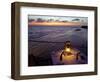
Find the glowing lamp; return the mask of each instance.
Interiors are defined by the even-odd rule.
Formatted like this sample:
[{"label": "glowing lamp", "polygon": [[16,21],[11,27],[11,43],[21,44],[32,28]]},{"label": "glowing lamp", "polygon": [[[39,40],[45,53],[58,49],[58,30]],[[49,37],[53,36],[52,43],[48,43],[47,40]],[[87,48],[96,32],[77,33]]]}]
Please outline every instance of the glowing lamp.
[{"label": "glowing lamp", "polygon": [[64,49],[64,51],[67,55],[71,55],[71,45],[70,41],[66,41]]},{"label": "glowing lamp", "polygon": [[66,52],[71,52],[71,49],[70,48],[66,48],[65,51]]},{"label": "glowing lamp", "polygon": [[62,57],[64,54],[64,56],[68,55],[72,55],[72,50],[70,41],[66,41],[64,47],[63,51],[60,56],[60,60],[62,61]]}]

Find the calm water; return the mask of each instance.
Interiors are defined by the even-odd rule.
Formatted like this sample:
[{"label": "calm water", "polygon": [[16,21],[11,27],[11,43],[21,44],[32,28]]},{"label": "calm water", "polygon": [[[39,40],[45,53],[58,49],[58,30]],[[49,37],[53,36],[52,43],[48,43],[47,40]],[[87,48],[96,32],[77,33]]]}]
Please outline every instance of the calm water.
[{"label": "calm water", "polygon": [[[57,26],[52,27],[50,26],[32,26],[34,27],[29,27],[28,38],[29,41],[41,41],[56,42],[64,42],[68,40],[69,42],[70,40],[72,44],[78,46],[82,46],[82,45],[86,46],[87,40],[87,29],[86,29],[79,27],[67,27],[61,26],[63,27]],[[76,30],[79,29],[78,31]]]}]

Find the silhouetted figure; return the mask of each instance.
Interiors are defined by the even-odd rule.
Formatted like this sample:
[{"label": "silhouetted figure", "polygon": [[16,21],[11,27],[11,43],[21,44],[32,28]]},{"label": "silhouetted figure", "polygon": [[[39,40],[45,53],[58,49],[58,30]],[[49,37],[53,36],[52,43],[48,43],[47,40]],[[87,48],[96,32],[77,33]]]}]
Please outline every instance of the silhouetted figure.
[{"label": "silhouetted figure", "polygon": [[76,60],[79,60],[80,50],[76,55]]},{"label": "silhouetted figure", "polygon": [[62,56],[64,55],[65,57],[64,52],[65,51],[63,51],[60,56],[60,61],[62,61]]}]

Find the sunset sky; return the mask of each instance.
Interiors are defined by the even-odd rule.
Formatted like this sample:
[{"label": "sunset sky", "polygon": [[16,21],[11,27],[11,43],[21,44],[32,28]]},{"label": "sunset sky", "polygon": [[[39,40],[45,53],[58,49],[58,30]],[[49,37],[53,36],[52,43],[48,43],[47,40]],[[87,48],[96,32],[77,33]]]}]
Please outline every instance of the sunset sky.
[{"label": "sunset sky", "polygon": [[[28,15],[28,17],[29,23],[28,21],[29,25],[38,25],[36,24],[41,25],[53,25],[51,24],[56,25],[62,25],[62,24],[65,25],[87,25],[88,23],[88,18],[86,17],[77,17],[63,16],[54,16],[40,15],[42,16],[38,15]],[[38,21],[40,20],[39,19],[43,21],[42,23]],[[48,22],[49,20],[49,24]],[[30,22],[30,20],[31,20],[31,21]],[[66,24],[65,23],[66,21]],[[60,24],[60,23],[61,23],[61,24]]]}]

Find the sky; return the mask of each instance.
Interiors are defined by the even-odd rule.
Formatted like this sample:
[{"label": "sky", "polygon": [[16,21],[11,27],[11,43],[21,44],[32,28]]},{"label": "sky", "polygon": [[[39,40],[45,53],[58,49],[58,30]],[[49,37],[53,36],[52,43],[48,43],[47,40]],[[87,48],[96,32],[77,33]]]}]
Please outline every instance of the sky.
[{"label": "sky", "polygon": [[39,18],[40,18],[44,20],[49,20],[50,19],[62,21],[75,22],[81,22],[88,23],[88,18],[86,17],[77,17],[63,16],[54,16],[40,15],[28,15],[28,19],[31,20],[33,19],[36,20]]}]

